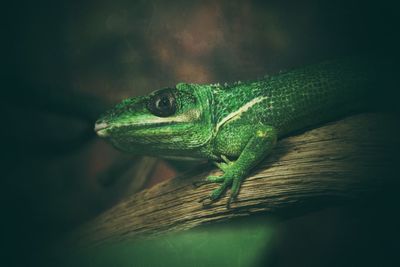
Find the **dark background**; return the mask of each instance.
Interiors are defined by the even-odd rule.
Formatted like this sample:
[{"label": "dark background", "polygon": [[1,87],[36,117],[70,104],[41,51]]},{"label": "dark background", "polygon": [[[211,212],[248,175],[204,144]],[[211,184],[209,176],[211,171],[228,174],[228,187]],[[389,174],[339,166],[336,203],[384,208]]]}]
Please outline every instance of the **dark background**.
[{"label": "dark background", "polygon": [[[129,180],[117,180],[108,185],[100,182],[98,177],[123,156],[112,148],[95,137],[92,128],[97,116],[122,98],[139,95],[184,81],[188,82],[209,83],[253,79],[279,71],[330,59],[364,53],[378,53],[389,59],[397,58],[398,8],[388,1],[123,1],[22,1],[4,5],[2,15],[4,20],[1,101],[1,150],[2,156],[1,195],[3,199],[1,235],[4,266],[30,266],[43,265],[52,255],[46,254],[47,248],[63,234],[115,203],[124,192]],[[283,221],[279,226],[281,234],[271,253],[275,255],[269,264],[275,266],[326,266],[393,265],[397,259],[397,221],[379,204],[366,202],[350,207],[328,209],[293,219]],[[165,166],[160,176],[173,176],[174,170]]]}]

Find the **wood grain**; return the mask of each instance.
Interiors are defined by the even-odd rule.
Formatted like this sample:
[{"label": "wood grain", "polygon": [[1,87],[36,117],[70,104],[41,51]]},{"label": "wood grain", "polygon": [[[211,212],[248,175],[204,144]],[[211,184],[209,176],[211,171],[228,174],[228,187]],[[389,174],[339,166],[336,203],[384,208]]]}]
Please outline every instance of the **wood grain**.
[{"label": "wood grain", "polygon": [[323,206],[333,203],[351,201],[355,199],[362,199],[381,190],[393,182],[389,171],[395,163],[394,154],[399,146],[398,129],[393,126],[397,120],[392,116],[372,113],[353,116],[280,140],[272,155],[262,162],[243,183],[238,199],[231,205],[231,209],[226,209],[226,197],[206,209],[197,201],[208,194],[218,185],[210,184],[195,189],[191,183],[205,178],[207,175],[220,173],[212,167],[202,165],[198,171],[167,181],[133,195],[129,196],[113,207],[75,231],[72,236],[75,241],[84,246],[93,246],[111,242],[117,242],[129,239],[139,235],[152,235],[170,231],[184,230],[203,224],[261,212],[280,213],[293,212],[293,208],[300,212],[317,203]]}]

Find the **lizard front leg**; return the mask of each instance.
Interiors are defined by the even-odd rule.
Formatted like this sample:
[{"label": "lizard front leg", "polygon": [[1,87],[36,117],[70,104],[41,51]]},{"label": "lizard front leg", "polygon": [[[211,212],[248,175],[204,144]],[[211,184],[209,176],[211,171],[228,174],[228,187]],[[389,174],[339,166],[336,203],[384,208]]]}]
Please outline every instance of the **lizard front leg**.
[{"label": "lizard front leg", "polygon": [[[222,183],[219,187],[213,191],[208,197],[202,199],[203,205],[207,205],[220,198],[223,192],[231,185],[231,192],[227,203],[228,209],[232,200],[236,198],[239,192],[240,186],[244,179],[251,170],[255,166],[272,151],[277,139],[277,131],[271,126],[258,125],[255,127],[250,127],[246,129],[251,129],[250,137],[238,157],[236,161],[230,161],[223,157],[225,162],[216,164],[225,173],[220,176],[210,176],[205,179],[209,182],[216,183]],[[235,137],[235,138],[243,138],[242,134]],[[227,145],[229,145],[229,140],[227,140]]]}]

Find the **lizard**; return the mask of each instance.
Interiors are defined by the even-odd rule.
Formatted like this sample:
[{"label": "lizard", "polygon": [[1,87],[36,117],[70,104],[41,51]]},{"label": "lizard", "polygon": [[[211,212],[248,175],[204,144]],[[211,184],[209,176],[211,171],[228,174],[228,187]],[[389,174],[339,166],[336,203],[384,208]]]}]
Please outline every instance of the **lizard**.
[{"label": "lizard", "polygon": [[175,86],[157,90],[148,95],[125,99],[100,117],[95,124],[95,131],[99,137],[108,139],[116,149],[131,153],[177,159],[206,159],[216,164],[223,174],[219,176],[209,176],[201,183],[216,183],[220,185],[207,196],[199,201],[205,206],[216,201],[230,188],[227,204],[228,209],[233,200],[237,198],[241,184],[251,171],[266,157],[272,152],[277,140],[298,131],[337,119],[348,114],[362,110],[367,106],[368,101],[363,101],[373,83],[375,75],[368,63],[362,64],[349,60],[325,62],[280,73],[257,80],[230,84],[205,84],[179,83]]}]

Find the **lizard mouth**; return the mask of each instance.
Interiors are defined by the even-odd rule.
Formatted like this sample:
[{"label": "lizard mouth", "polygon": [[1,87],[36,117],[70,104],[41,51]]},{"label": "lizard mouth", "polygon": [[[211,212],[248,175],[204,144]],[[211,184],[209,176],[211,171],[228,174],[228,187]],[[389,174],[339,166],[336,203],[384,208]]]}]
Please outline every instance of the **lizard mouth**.
[{"label": "lizard mouth", "polygon": [[119,129],[124,128],[135,127],[136,131],[144,128],[148,128],[166,125],[170,124],[172,123],[165,123],[167,122],[161,123],[152,123],[136,124],[138,125],[132,124],[125,124],[115,125],[103,122],[100,122],[95,124],[94,130],[99,137],[108,137],[111,135],[112,129]]},{"label": "lizard mouth", "polygon": [[98,136],[103,137],[105,137],[109,135],[107,129],[109,128],[109,124],[105,123],[106,122],[102,122],[100,123],[96,123],[94,129],[94,130]]}]

